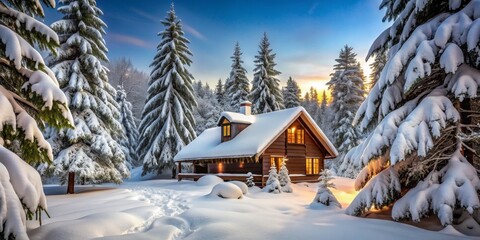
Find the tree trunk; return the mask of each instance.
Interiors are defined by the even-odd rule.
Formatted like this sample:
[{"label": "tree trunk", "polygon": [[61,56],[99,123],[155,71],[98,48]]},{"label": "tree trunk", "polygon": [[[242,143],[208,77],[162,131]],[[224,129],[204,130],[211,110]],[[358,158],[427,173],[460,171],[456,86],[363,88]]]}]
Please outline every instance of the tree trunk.
[{"label": "tree trunk", "polygon": [[175,179],[176,177],[176,169],[175,164],[172,168],[172,179]]},{"label": "tree trunk", "polygon": [[69,172],[68,175],[68,181],[67,190],[67,194],[74,194],[75,177],[75,172]]}]

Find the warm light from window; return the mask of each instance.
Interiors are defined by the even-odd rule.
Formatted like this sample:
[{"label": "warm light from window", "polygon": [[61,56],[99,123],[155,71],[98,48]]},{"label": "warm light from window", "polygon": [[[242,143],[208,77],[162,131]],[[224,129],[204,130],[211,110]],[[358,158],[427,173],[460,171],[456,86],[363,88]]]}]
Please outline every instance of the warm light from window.
[{"label": "warm light from window", "polygon": [[306,175],[311,175],[312,173],[312,158],[306,158]]},{"label": "warm light from window", "polygon": [[318,158],[314,158],[313,161],[313,174],[319,174],[319,160]]},{"label": "warm light from window", "polygon": [[223,163],[218,163],[218,173],[223,173],[224,168]]}]

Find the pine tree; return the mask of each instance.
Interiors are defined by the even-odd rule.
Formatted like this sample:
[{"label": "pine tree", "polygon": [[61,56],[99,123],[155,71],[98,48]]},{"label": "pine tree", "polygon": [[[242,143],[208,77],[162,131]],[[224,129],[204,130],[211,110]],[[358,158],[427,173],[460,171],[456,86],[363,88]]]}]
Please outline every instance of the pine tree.
[{"label": "pine tree", "polygon": [[383,69],[387,61],[386,53],[384,52],[382,52],[375,55],[375,57],[374,62],[370,64],[371,72],[372,70],[370,77],[369,89],[372,89],[373,87],[377,82],[380,77],[381,72]]},{"label": "pine tree", "polygon": [[365,93],[363,84],[364,78],[358,63],[355,58],[356,56],[352,48],[346,45],[341,51],[338,59],[336,59],[337,64],[334,65],[335,72],[331,75],[331,79],[327,84],[332,93],[332,102],[330,106],[333,116],[332,124],[334,145],[336,146],[339,153],[337,160],[338,174],[349,177],[355,177],[359,170],[350,166],[344,162],[344,156],[350,149],[358,144],[361,138],[361,134],[358,128],[352,125],[355,114],[364,98]]},{"label": "pine tree", "polygon": [[264,191],[277,194],[282,192],[280,184],[278,177],[277,169],[275,165],[275,163],[273,163],[269,171],[269,176],[267,180],[266,185],[263,190]]},{"label": "pine tree", "polygon": [[289,77],[287,84],[283,92],[283,96],[284,104],[285,108],[291,108],[295,107],[300,106],[300,101],[301,91],[296,81],[291,78],[293,77]]},{"label": "pine tree", "polygon": [[290,179],[288,170],[286,166],[286,161],[287,163],[288,159],[284,158],[279,172],[278,177],[282,192],[291,193],[293,192],[293,190],[291,186],[291,179]]},{"label": "pine tree", "polygon": [[194,109],[194,118],[196,123],[195,130],[197,135],[201,134],[204,130],[208,128],[215,127],[222,111],[222,107],[217,101],[213,92],[209,88],[207,83],[205,86],[202,86],[200,81],[200,87],[197,83],[195,88],[196,92],[195,96],[197,104],[197,108]]},{"label": "pine tree", "polygon": [[138,166],[138,156],[136,152],[136,149],[138,141],[138,132],[134,117],[132,111],[132,105],[127,99],[127,95],[123,87],[124,86],[118,86],[116,99],[119,105],[120,109],[120,121],[125,132],[125,136],[120,143],[124,150],[128,167],[131,168]]},{"label": "pine tree", "polygon": [[253,174],[250,172],[247,173],[246,181],[246,185],[249,187],[253,187],[255,186]]},{"label": "pine tree", "polygon": [[453,224],[455,210],[471,214],[480,207],[478,192],[480,185],[477,170],[472,164],[476,164],[479,160],[472,151],[475,137],[480,131],[478,126],[479,120],[477,89],[480,78],[480,53],[478,33],[478,1],[419,1],[409,0],[397,5],[395,1],[383,1],[381,7],[387,10],[384,19],[393,21],[392,26],[384,31],[375,41],[369,51],[367,58],[389,49],[388,58],[380,77],[357,113],[355,121],[363,130],[370,130],[368,136],[361,144],[349,151],[346,158],[352,165],[363,168],[356,181],[355,186],[358,190],[362,189],[348,208],[346,213],[358,215],[372,208],[392,207],[392,219],[409,218],[416,221],[427,215],[436,214],[443,225]]},{"label": "pine tree", "polygon": [[332,205],[336,207],[341,208],[341,205],[333,194],[329,188],[335,188],[335,184],[331,182],[333,179],[332,175],[328,169],[323,169],[320,173],[317,193],[313,200],[312,205],[318,204],[318,203],[322,204],[326,206],[330,206]]},{"label": "pine tree", "polygon": [[42,56],[34,47],[44,51],[54,53],[59,44],[58,35],[34,17],[44,17],[43,5],[54,8],[54,2],[48,1],[30,1],[10,0],[0,2],[0,37],[1,41],[0,50],[0,120],[0,239],[28,239],[26,221],[41,218],[43,210],[47,210],[47,204],[40,176],[36,170],[28,164],[52,163],[53,157],[52,149],[42,134],[42,130],[46,125],[56,128],[73,127],[74,122],[67,105],[68,101],[66,97],[59,87],[57,80],[50,69],[46,65]]},{"label": "pine tree", "polygon": [[224,105],[225,101],[224,86],[221,79],[219,79],[216,86],[215,91],[215,97],[218,103],[222,106]]},{"label": "pine tree", "polygon": [[322,117],[324,117],[326,113],[327,109],[327,99],[326,90],[324,90],[322,94],[322,97],[320,107],[320,112]]},{"label": "pine tree", "polygon": [[71,111],[75,121],[76,128],[60,132],[52,136],[50,140],[58,150],[54,161],[55,173],[61,177],[61,180],[64,184],[68,173],[68,193],[73,193],[74,182],[81,183],[122,182],[122,178],[129,177],[129,171],[125,162],[125,156],[120,145],[116,140],[121,139],[123,134],[121,123],[116,120],[120,118],[119,107],[116,101],[116,91],[108,82],[107,69],[102,65],[102,61],[109,61],[106,55],[107,51],[103,37],[105,24],[100,18],[103,13],[96,5],[94,0],[85,1],[65,0],[57,10],[64,15],[62,19],[52,24],[52,28],[57,32],[60,38],[59,56],[51,56],[49,63],[69,101]]},{"label": "pine tree", "polygon": [[191,63],[190,56],[192,55],[187,45],[189,42],[184,36],[181,22],[175,14],[173,3],[171,9],[167,14],[167,17],[162,23],[166,29],[158,35],[162,38],[157,48],[158,51],[151,65],[153,68],[150,76],[146,104],[143,111],[140,126],[140,139],[137,151],[144,162],[143,169],[143,174],[150,172],[161,173],[163,169],[168,168],[175,169],[173,158],[177,152],[196,137],[195,130],[195,122],[193,114],[193,109],[197,106],[193,90],[193,77],[187,68]]},{"label": "pine tree", "polygon": [[247,71],[243,66],[243,61],[241,58],[242,54],[238,41],[235,46],[234,52],[232,56],[231,55],[232,62],[230,75],[225,84],[225,96],[227,105],[226,109],[230,111],[236,111],[240,108],[240,103],[248,99],[249,91],[249,81],[246,75]]},{"label": "pine tree", "polygon": [[275,69],[276,63],[274,61],[276,54],[272,53],[272,49],[270,49],[270,43],[265,32],[264,36],[259,46],[260,48],[258,55],[255,56],[255,61],[254,78],[252,82],[252,90],[249,96],[252,101],[254,113],[263,113],[280,110],[284,108],[282,96],[282,93],[279,86],[280,81],[276,77],[281,73]]}]

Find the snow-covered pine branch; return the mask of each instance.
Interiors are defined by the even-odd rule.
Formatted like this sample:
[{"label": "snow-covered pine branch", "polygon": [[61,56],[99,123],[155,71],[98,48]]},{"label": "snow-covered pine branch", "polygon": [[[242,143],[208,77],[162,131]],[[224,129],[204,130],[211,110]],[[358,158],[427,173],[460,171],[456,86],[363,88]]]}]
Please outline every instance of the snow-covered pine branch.
[{"label": "snow-covered pine branch", "polygon": [[[0,87],[0,239],[28,239],[26,232],[26,220],[32,220],[34,216],[41,217],[41,211],[47,209],[46,201],[41,180],[38,172],[28,164],[50,163],[53,157],[51,145],[44,139],[41,129],[47,124],[54,128],[73,127],[72,116],[67,106],[67,98],[58,86],[57,80],[52,72],[45,64],[41,55],[33,46],[38,46],[42,50],[53,51],[58,45],[58,36],[49,28],[35,18],[44,16],[42,5],[39,0],[21,1],[0,1],[0,39],[2,46],[0,53],[0,66],[1,70]],[[42,1],[49,7],[54,7],[54,2]]]},{"label": "snow-covered pine branch", "polygon": [[387,60],[378,80],[356,114],[355,121],[362,129],[372,128],[366,140],[349,152],[346,157],[347,161],[358,167],[364,167],[357,179],[356,188],[363,188],[346,211],[350,214],[359,214],[373,207],[393,207],[391,216],[395,219],[410,218],[416,221],[431,212],[436,213],[443,225],[451,224],[453,220],[453,211],[460,208],[471,214],[474,209],[480,208],[478,193],[480,186],[477,170],[470,164],[478,161],[470,141],[466,136],[480,131],[478,127],[478,116],[472,115],[466,117],[468,113],[477,108],[477,91],[480,81],[480,50],[479,46],[480,0],[464,1],[416,1],[410,0],[401,5],[395,1],[384,1],[381,6],[387,9],[385,19],[394,20],[392,26],[383,32],[373,44],[368,57],[388,49]]}]

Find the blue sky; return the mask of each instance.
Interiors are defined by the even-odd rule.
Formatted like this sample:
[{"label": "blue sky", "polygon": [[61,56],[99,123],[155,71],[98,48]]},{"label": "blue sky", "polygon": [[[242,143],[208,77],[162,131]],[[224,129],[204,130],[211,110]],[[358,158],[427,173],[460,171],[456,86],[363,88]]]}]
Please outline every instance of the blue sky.
[{"label": "blue sky", "polygon": [[[381,22],[384,13],[377,8],[382,0],[346,0],[322,1],[306,0],[298,1],[276,0],[211,0],[207,1],[193,0],[174,0],[177,15],[182,21],[187,38],[191,41],[190,48],[194,55],[190,69],[196,80],[205,81],[212,85],[221,77],[223,81],[229,75],[231,60],[234,45],[238,40],[243,52],[243,57],[250,81],[253,76],[253,61],[263,32],[267,32],[274,52],[277,53],[277,69],[282,73],[279,77],[283,85],[290,75],[299,82],[303,90],[313,86],[323,89],[341,48],[346,44],[352,46],[358,55],[358,59],[365,68],[369,65],[363,61],[371,43],[389,24]],[[156,51],[156,46],[160,39],[156,34],[163,29],[159,21],[165,17],[172,1],[148,0],[134,1],[98,0],[97,3],[104,13],[103,20],[108,24],[106,39],[109,50],[108,56],[111,60],[122,57],[130,58],[136,67],[150,73],[149,66]],[[54,10],[48,10],[45,21],[48,25],[62,16]],[[368,74],[370,69],[364,70]]]}]

